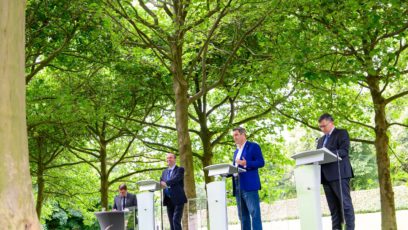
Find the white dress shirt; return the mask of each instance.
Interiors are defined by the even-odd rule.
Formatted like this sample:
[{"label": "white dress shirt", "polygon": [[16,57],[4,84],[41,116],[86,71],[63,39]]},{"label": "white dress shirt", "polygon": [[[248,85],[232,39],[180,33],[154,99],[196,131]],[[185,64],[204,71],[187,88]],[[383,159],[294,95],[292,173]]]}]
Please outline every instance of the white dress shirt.
[{"label": "white dress shirt", "polygon": [[240,149],[238,146],[238,151],[236,157],[234,161],[234,165],[237,166],[237,165],[236,161],[239,160],[240,160],[244,147],[246,143],[246,140],[245,142],[241,147]]}]

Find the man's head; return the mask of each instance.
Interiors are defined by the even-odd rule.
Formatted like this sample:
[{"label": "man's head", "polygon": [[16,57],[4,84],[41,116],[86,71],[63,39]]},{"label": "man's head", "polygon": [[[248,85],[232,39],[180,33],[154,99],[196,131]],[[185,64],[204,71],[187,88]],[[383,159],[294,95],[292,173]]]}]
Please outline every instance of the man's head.
[{"label": "man's head", "polygon": [[125,197],[127,193],[127,188],[126,184],[123,184],[119,185],[119,190],[120,196]]},{"label": "man's head", "polygon": [[233,129],[233,137],[235,144],[239,145],[243,145],[245,143],[246,139],[246,131],[245,129],[241,127],[238,127]]},{"label": "man's head", "polygon": [[332,116],[330,114],[326,113],[320,116],[318,121],[319,123],[319,127],[324,134],[329,134],[330,132],[334,127],[334,120]]},{"label": "man's head", "polygon": [[168,165],[168,167],[173,167],[176,163],[176,155],[173,153],[168,153],[166,157],[166,161]]}]

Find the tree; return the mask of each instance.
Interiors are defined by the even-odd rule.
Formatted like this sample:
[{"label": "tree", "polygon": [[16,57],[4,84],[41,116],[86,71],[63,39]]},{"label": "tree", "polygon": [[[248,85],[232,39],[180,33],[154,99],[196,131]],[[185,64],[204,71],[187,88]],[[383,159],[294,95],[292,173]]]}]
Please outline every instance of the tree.
[{"label": "tree", "polygon": [[[178,150],[180,154],[181,164],[185,169],[185,190],[188,198],[196,197],[193,158],[188,122],[189,118],[188,113],[189,106],[205,93],[219,86],[223,81],[228,68],[246,36],[252,33],[262,22],[265,16],[263,12],[259,18],[252,18],[245,26],[246,30],[232,39],[229,52],[223,64],[214,75],[207,75],[206,64],[206,56],[212,41],[220,31],[220,26],[227,15],[236,13],[244,9],[249,11],[252,7],[245,4],[248,2],[218,1],[214,2],[206,1],[161,1],[156,4],[147,4],[143,1],[134,2],[126,1],[126,2],[106,0],[105,3],[107,7],[105,11],[120,28],[124,32],[128,34],[127,39],[136,46],[147,48],[155,55],[157,60],[166,68],[172,80],[175,106],[175,115],[178,143]],[[192,85],[191,80],[198,68],[203,68],[202,75],[202,90],[196,94],[191,90]],[[187,52],[187,47],[198,47],[192,52]]]},{"label": "tree", "polygon": [[[150,167],[154,164],[162,161],[153,154],[145,153],[137,140],[143,131],[143,127],[129,123],[124,117],[137,117],[142,120],[150,114],[150,105],[158,102],[153,90],[149,88],[154,86],[159,91],[161,82],[154,79],[146,81],[147,77],[154,72],[153,68],[138,66],[133,64],[130,69],[122,64],[113,65],[90,71],[89,75],[85,78],[78,76],[75,80],[71,74],[65,79],[60,78],[60,86],[67,90],[66,95],[61,95],[65,102],[72,107],[69,111],[75,111],[75,115],[79,120],[77,127],[82,127],[80,135],[69,135],[73,132],[69,126],[63,126],[66,141],[60,143],[79,159],[92,167],[100,179],[100,194],[101,206],[108,209],[109,187],[139,173],[150,172],[163,169],[160,167]],[[59,92],[64,91],[61,87]],[[127,170],[119,170],[124,168]]]},{"label": "tree", "polygon": [[[74,72],[78,71],[77,66],[71,64],[77,59],[91,61],[94,63],[103,62],[103,58],[97,59],[102,55],[91,55],[88,53],[98,54],[98,45],[104,42],[99,40],[104,37],[103,28],[101,31],[100,19],[91,6],[94,0],[80,0],[68,1],[50,0],[46,1],[28,0],[26,10],[26,85],[39,73],[48,67],[56,69],[61,69],[65,71]],[[97,30],[99,34],[98,36],[92,36]]]},{"label": "tree", "polygon": [[[404,77],[408,72],[404,63],[407,57],[406,51],[408,47],[406,41],[408,33],[407,14],[407,4],[403,2],[375,2],[371,1],[357,2],[353,1],[335,2],[289,2],[287,20],[296,34],[296,46],[300,58],[294,63],[302,74],[300,76],[309,87],[315,89],[311,92],[325,92],[325,98],[321,98],[320,105],[324,102],[333,103],[341,108],[345,109],[350,106],[345,113],[335,109],[332,103],[321,107],[334,109],[351,124],[366,129],[370,136],[374,136],[374,140],[354,139],[362,142],[375,144],[381,199],[382,223],[382,229],[397,229],[396,222],[394,196],[391,179],[389,151],[389,128],[394,125],[408,126],[399,122],[393,122],[387,117],[389,106],[408,94],[408,89],[401,82],[405,82]],[[366,91],[369,96],[369,104],[356,111],[349,109],[357,107],[351,102],[359,103],[360,98],[364,98]],[[356,93],[355,100],[351,99],[351,94],[341,93],[348,88],[353,89],[360,88],[360,93]],[[303,113],[304,117],[292,113],[292,118],[305,122],[311,117]],[[319,102],[318,98],[319,94],[315,94],[311,101]],[[372,113],[373,123],[364,115]],[[350,100],[337,100],[344,95]],[[308,107],[312,104],[306,102]],[[281,113],[289,116],[287,112]]]},{"label": "tree", "polygon": [[24,36],[25,32],[24,28],[24,13],[25,1],[15,1],[1,0],[0,3],[0,37],[1,42],[0,47],[0,119],[3,123],[0,127],[0,197],[3,203],[0,209],[1,220],[0,225],[5,228],[12,229],[40,229],[34,206],[28,160],[28,153],[25,108],[24,51]]}]

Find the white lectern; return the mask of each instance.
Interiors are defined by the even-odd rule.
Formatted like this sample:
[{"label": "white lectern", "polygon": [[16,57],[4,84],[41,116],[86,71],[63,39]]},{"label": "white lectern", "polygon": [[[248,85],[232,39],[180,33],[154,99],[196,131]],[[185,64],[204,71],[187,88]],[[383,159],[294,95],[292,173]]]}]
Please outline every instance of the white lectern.
[{"label": "white lectern", "polygon": [[138,211],[138,223],[139,229],[148,230],[155,230],[154,202],[154,191],[160,190],[160,183],[152,180],[143,180],[136,183],[139,185],[139,189],[142,193],[137,194],[137,198],[138,202],[137,201]]},{"label": "white lectern", "polygon": [[[296,167],[294,171],[295,173],[296,187],[299,210],[301,229],[306,230],[312,229],[317,230],[322,230],[322,218],[320,202],[321,166],[323,164],[329,163],[337,161],[337,156],[329,150],[325,148],[315,150],[302,152],[292,156],[292,158],[296,160]],[[340,156],[338,160],[341,160]]]},{"label": "white lectern", "polygon": [[215,181],[207,184],[207,197],[209,217],[210,226],[210,230],[227,230],[228,228],[227,206],[226,189],[226,185],[225,178],[232,175],[236,173],[245,172],[246,170],[237,167],[230,164],[218,164],[214,165],[208,166],[203,169],[208,170],[208,176],[221,176],[223,179],[220,181]]}]

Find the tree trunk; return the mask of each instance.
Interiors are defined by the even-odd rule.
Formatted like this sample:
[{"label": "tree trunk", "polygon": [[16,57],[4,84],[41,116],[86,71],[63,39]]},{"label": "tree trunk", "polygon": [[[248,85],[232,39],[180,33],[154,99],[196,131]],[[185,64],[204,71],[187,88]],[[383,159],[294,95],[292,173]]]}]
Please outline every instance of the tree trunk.
[{"label": "tree trunk", "polygon": [[[211,133],[209,129],[207,124],[208,120],[207,114],[207,106],[206,95],[199,99],[194,103],[194,107],[197,115],[200,128],[200,132],[199,135],[202,143],[203,149],[203,155],[200,159],[202,164],[202,169],[204,174],[205,184],[207,184],[215,180],[214,178],[208,176],[208,172],[204,168],[212,164],[213,152],[212,153],[213,147],[211,144]],[[196,93],[198,93],[200,89],[200,83],[197,77],[195,80]]]},{"label": "tree trunk", "polygon": [[[202,160],[203,168],[205,168],[205,167],[213,164],[212,160],[213,158],[213,146],[211,146],[211,141],[208,129],[203,131],[203,129],[202,127],[201,138],[203,146],[203,156]],[[208,172],[205,171],[204,174],[205,184],[207,184],[213,181],[214,181],[214,177],[210,177],[208,176]]]},{"label": "tree trunk", "polygon": [[[182,50],[181,46],[174,44],[172,48],[173,56],[172,70],[173,72],[173,88],[175,95],[176,120],[176,124],[178,140],[178,146],[180,158],[180,162],[181,166],[185,168],[184,183],[184,188],[186,195],[188,199],[196,198],[196,193],[194,173],[193,157],[192,153],[191,142],[189,133],[188,122],[188,109],[189,105],[188,96],[188,86],[187,82],[184,78],[182,67]],[[184,229],[188,229],[188,212],[185,211],[183,217],[183,223]]]},{"label": "tree trunk", "polygon": [[39,222],[35,210],[31,179],[29,169],[26,117],[25,100],[25,81],[24,77],[25,67],[24,55],[25,33],[25,1],[7,0],[0,0],[0,112],[0,199],[2,203],[0,207],[0,225],[2,229],[40,229]]},{"label": "tree trunk", "polygon": [[109,177],[107,173],[107,163],[106,143],[102,142],[100,144],[100,162],[101,166],[100,171],[101,174],[100,183],[101,200],[102,208],[105,208],[107,211],[108,209],[109,200],[108,202],[109,181]]},{"label": "tree trunk", "polygon": [[[191,142],[188,129],[188,106],[187,87],[182,85],[176,80],[174,80],[174,87],[176,102],[176,125],[178,137],[178,146],[180,158],[180,162],[181,166],[185,168],[184,183],[184,188],[186,195],[188,199],[195,198],[196,196],[193,159],[192,153]],[[186,224],[188,221],[188,212],[184,212],[183,222],[183,226],[187,226]]]},{"label": "tree trunk", "polygon": [[38,218],[39,220],[41,217],[42,207],[44,200],[44,191],[45,187],[44,174],[43,163],[41,159],[39,159],[38,163],[37,180],[38,191],[37,191],[36,210]]},{"label": "tree trunk", "polygon": [[395,208],[394,195],[390,173],[390,160],[388,154],[389,138],[387,134],[388,126],[385,110],[386,105],[385,100],[381,94],[379,83],[379,78],[375,77],[369,77],[367,81],[370,87],[370,91],[374,105],[375,115],[375,146],[377,155],[377,162],[380,191],[381,208],[382,226],[382,230],[395,230],[397,229]]}]

